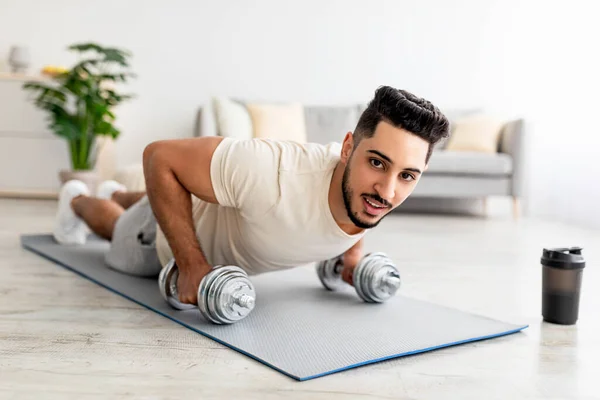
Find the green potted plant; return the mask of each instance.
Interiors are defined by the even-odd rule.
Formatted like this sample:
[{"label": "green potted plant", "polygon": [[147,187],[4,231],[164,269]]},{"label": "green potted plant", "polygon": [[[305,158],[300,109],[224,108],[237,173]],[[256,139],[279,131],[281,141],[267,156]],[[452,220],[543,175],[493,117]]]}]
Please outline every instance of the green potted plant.
[{"label": "green potted plant", "polygon": [[56,70],[47,82],[33,81],[24,83],[23,88],[34,93],[34,105],[48,113],[49,129],[67,141],[70,153],[72,170],[65,170],[58,172],[62,183],[72,179],[79,179],[85,181],[94,191],[97,181],[94,170],[98,149],[98,137],[103,136],[115,139],[121,134],[114,124],[115,120],[114,107],[134,96],[127,94],[119,94],[116,89],[117,84],[126,82],[133,74],[128,71],[130,53],[124,50],[101,46],[93,42],[71,45],[68,49],[79,54],[81,60],[70,69]]}]

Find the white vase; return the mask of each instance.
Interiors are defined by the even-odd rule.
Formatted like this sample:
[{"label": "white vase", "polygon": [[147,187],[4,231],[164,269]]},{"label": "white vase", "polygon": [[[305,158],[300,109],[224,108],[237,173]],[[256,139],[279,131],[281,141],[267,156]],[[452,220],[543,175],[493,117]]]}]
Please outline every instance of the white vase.
[{"label": "white vase", "polygon": [[10,49],[9,58],[9,63],[12,68],[12,73],[25,73],[30,64],[30,54],[28,48],[21,46],[14,46]]}]

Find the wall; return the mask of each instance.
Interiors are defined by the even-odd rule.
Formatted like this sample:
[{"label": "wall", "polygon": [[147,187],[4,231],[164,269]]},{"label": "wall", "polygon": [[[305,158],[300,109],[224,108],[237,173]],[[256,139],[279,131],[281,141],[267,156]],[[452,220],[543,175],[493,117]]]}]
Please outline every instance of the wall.
[{"label": "wall", "polygon": [[600,60],[597,56],[598,41],[600,30],[595,17],[598,13],[598,3],[589,1],[568,2],[524,2],[515,8],[510,36],[504,40],[514,44],[512,52],[520,62],[521,74],[509,69],[507,75],[514,78],[516,85],[510,85],[519,89],[506,100],[518,99],[530,122],[530,140],[532,150],[530,160],[529,212],[533,215],[542,216],[593,227],[600,227],[600,168],[597,161],[600,148],[600,129],[597,123],[600,87]]},{"label": "wall", "polygon": [[[584,167],[580,151],[593,156],[593,148],[600,148],[596,127],[591,124],[593,96],[598,64],[585,54],[592,43],[592,12],[581,8],[583,3],[571,2],[569,8],[547,2],[491,1],[298,1],[176,1],[169,4],[163,1],[57,0],[50,2],[27,0],[0,0],[0,60],[5,60],[10,44],[23,43],[31,47],[34,69],[49,63],[69,65],[75,60],[63,49],[72,42],[92,40],[133,50],[133,67],[139,78],[129,86],[139,97],[118,112],[123,133],[118,145],[119,164],[139,162],[144,145],[159,138],[190,136],[197,107],[208,102],[211,95],[222,94],[252,99],[295,100],[315,104],[366,102],[379,84],[388,84],[412,90],[445,108],[480,107],[504,116],[526,116],[533,148],[531,162],[531,192],[526,207],[533,216],[551,216],[600,226],[599,216],[590,217],[600,197],[593,167]],[[577,199],[577,208],[568,204],[569,198]]]}]

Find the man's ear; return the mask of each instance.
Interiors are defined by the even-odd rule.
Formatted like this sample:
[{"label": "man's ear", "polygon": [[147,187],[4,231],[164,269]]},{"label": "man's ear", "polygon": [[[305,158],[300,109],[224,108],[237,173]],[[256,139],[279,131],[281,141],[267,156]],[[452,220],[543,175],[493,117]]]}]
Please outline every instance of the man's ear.
[{"label": "man's ear", "polygon": [[348,131],[344,138],[341,151],[341,160],[343,163],[347,163],[354,147],[354,140],[353,133]]}]

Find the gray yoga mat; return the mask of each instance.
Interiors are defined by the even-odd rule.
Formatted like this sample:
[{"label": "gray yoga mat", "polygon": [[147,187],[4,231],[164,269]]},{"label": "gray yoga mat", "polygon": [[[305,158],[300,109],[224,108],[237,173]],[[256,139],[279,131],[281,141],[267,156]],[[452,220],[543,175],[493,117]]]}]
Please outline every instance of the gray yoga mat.
[{"label": "gray yoga mat", "polygon": [[369,304],[361,301],[351,287],[342,292],[329,292],[322,287],[313,268],[303,267],[251,277],[257,292],[256,307],[248,317],[232,325],[214,325],[203,320],[198,310],[178,311],[167,305],[160,295],[156,279],[134,277],[109,269],[104,262],[104,255],[109,243],[93,238],[84,246],[59,246],[50,235],[25,235],[21,237],[22,246],[98,284],[182,325],[229,347],[297,380],[307,380],[384,360],[479,340],[515,333],[527,327],[499,321],[399,295],[384,304]]}]

